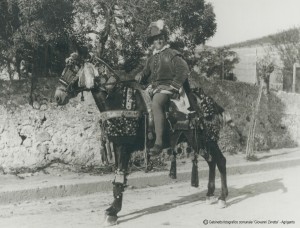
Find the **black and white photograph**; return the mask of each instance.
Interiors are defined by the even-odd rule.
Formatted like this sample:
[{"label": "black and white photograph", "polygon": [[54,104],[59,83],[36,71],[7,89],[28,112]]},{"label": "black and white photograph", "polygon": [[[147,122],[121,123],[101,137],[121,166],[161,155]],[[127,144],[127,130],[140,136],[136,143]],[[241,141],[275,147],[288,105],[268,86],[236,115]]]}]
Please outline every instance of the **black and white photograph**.
[{"label": "black and white photograph", "polygon": [[270,228],[300,227],[300,185],[299,181],[300,167],[300,0],[0,0],[0,228],[101,228],[106,227],[129,228]]}]

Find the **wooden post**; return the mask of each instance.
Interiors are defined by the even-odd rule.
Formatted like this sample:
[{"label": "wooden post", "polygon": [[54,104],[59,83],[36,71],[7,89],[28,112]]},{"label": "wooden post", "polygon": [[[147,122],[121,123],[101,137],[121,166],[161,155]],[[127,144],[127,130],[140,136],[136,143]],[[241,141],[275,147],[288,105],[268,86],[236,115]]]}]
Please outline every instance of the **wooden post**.
[{"label": "wooden post", "polygon": [[254,156],[254,144],[255,132],[257,117],[258,111],[259,113],[259,108],[262,94],[263,90],[263,83],[260,83],[259,92],[255,107],[253,111],[252,117],[249,129],[248,137],[247,141],[246,154],[246,158],[249,159],[253,158]]}]

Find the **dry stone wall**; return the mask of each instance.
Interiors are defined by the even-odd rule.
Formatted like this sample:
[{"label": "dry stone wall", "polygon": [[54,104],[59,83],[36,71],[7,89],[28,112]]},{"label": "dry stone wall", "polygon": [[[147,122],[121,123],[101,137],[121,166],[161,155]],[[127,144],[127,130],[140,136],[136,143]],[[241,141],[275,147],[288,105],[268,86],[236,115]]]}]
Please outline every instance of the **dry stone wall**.
[{"label": "dry stone wall", "polygon": [[[64,164],[74,166],[96,166],[101,164],[100,149],[101,151],[99,121],[99,112],[90,94],[85,92],[85,102],[81,102],[79,98],[75,98],[66,106],[59,107],[53,102],[53,92],[55,85],[54,81],[39,80],[39,88],[35,89],[33,106],[28,104],[29,92],[26,88],[27,84],[23,82],[22,91],[7,93],[3,93],[4,89],[8,84],[2,86],[0,109],[0,165],[4,172],[21,172],[37,170],[58,162]],[[45,87],[49,89],[41,91]],[[15,99],[21,96],[23,99]],[[13,87],[17,85],[9,85]]]},{"label": "dry stone wall", "polygon": [[282,92],[282,91],[277,93],[278,97],[285,106],[284,114],[282,120],[283,124],[288,130],[292,138],[297,144],[298,145],[300,145],[300,94]]}]

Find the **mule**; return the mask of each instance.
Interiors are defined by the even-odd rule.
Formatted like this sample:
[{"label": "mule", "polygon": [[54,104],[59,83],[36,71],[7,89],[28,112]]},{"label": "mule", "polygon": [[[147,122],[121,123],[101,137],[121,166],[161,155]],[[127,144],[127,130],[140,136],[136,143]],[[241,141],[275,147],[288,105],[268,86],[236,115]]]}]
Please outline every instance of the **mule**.
[{"label": "mule", "polygon": [[[55,96],[58,105],[66,105],[70,99],[77,96],[81,91],[90,91],[100,112],[100,124],[103,136],[101,140],[105,149],[106,158],[111,156],[114,152],[115,162],[115,178],[113,182],[113,201],[109,208],[105,210],[105,221],[106,225],[112,225],[116,224],[118,218],[117,214],[121,211],[123,198],[123,193],[126,187],[129,163],[132,152],[139,150],[145,150],[145,160],[146,164],[151,159],[147,153],[149,147],[153,145],[155,137],[153,126],[153,118],[151,110],[151,98],[141,85],[132,80],[126,81],[122,81],[118,75],[110,68],[106,65],[112,72],[110,76],[104,77],[103,75],[95,76],[95,70],[91,67],[87,67],[78,74],[72,67],[67,65],[63,72],[56,89]],[[197,164],[197,158],[198,154],[204,157],[208,164],[209,169],[208,186],[206,202],[210,204],[218,201],[218,205],[222,208],[226,207],[226,198],[228,194],[226,170],[226,159],[223,155],[217,143],[219,130],[223,110],[219,111],[213,110],[214,106],[206,105],[209,99],[200,88],[196,88],[191,91],[196,110],[185,113],[180,111],[175,101],[170,103],[167,113],[167,124],[164,139],[165,144],[163,148],[172,148],[170,150],[174,160],[176,156],[175,146],[179,143],[185,141],[194,149],[192,185],[198,187]],[[215,175],[216,165],[220,173],[221,181],[221,194],[217,199],[214,195],[215,189]],[[92,75],[95,84],[87,86],[82,83],[88,74]],[[171,167],[170,177],[176,178],[176,169]],[[205,108],[212,107],[207,113],[201,106],[206,102]],[[101,65],[105,63],[101,59]]]}]

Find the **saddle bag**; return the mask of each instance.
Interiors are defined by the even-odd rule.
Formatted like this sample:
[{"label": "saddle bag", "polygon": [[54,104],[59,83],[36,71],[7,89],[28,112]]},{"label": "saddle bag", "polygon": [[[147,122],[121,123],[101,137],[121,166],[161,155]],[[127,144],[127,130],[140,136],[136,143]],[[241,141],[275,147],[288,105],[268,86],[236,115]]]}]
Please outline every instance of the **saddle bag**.
[{"label": "saddle bag", "polygon": [[122,137],[125,138],[136,137],[138,133],[138,129],[140,126],[141,114],[139,111],[123,110],[114,110],[112,111],[107,111],[100,114],[101,121],[100,123],[102,130],[102,132],[106,135],[109,140],[111,140]]}]

